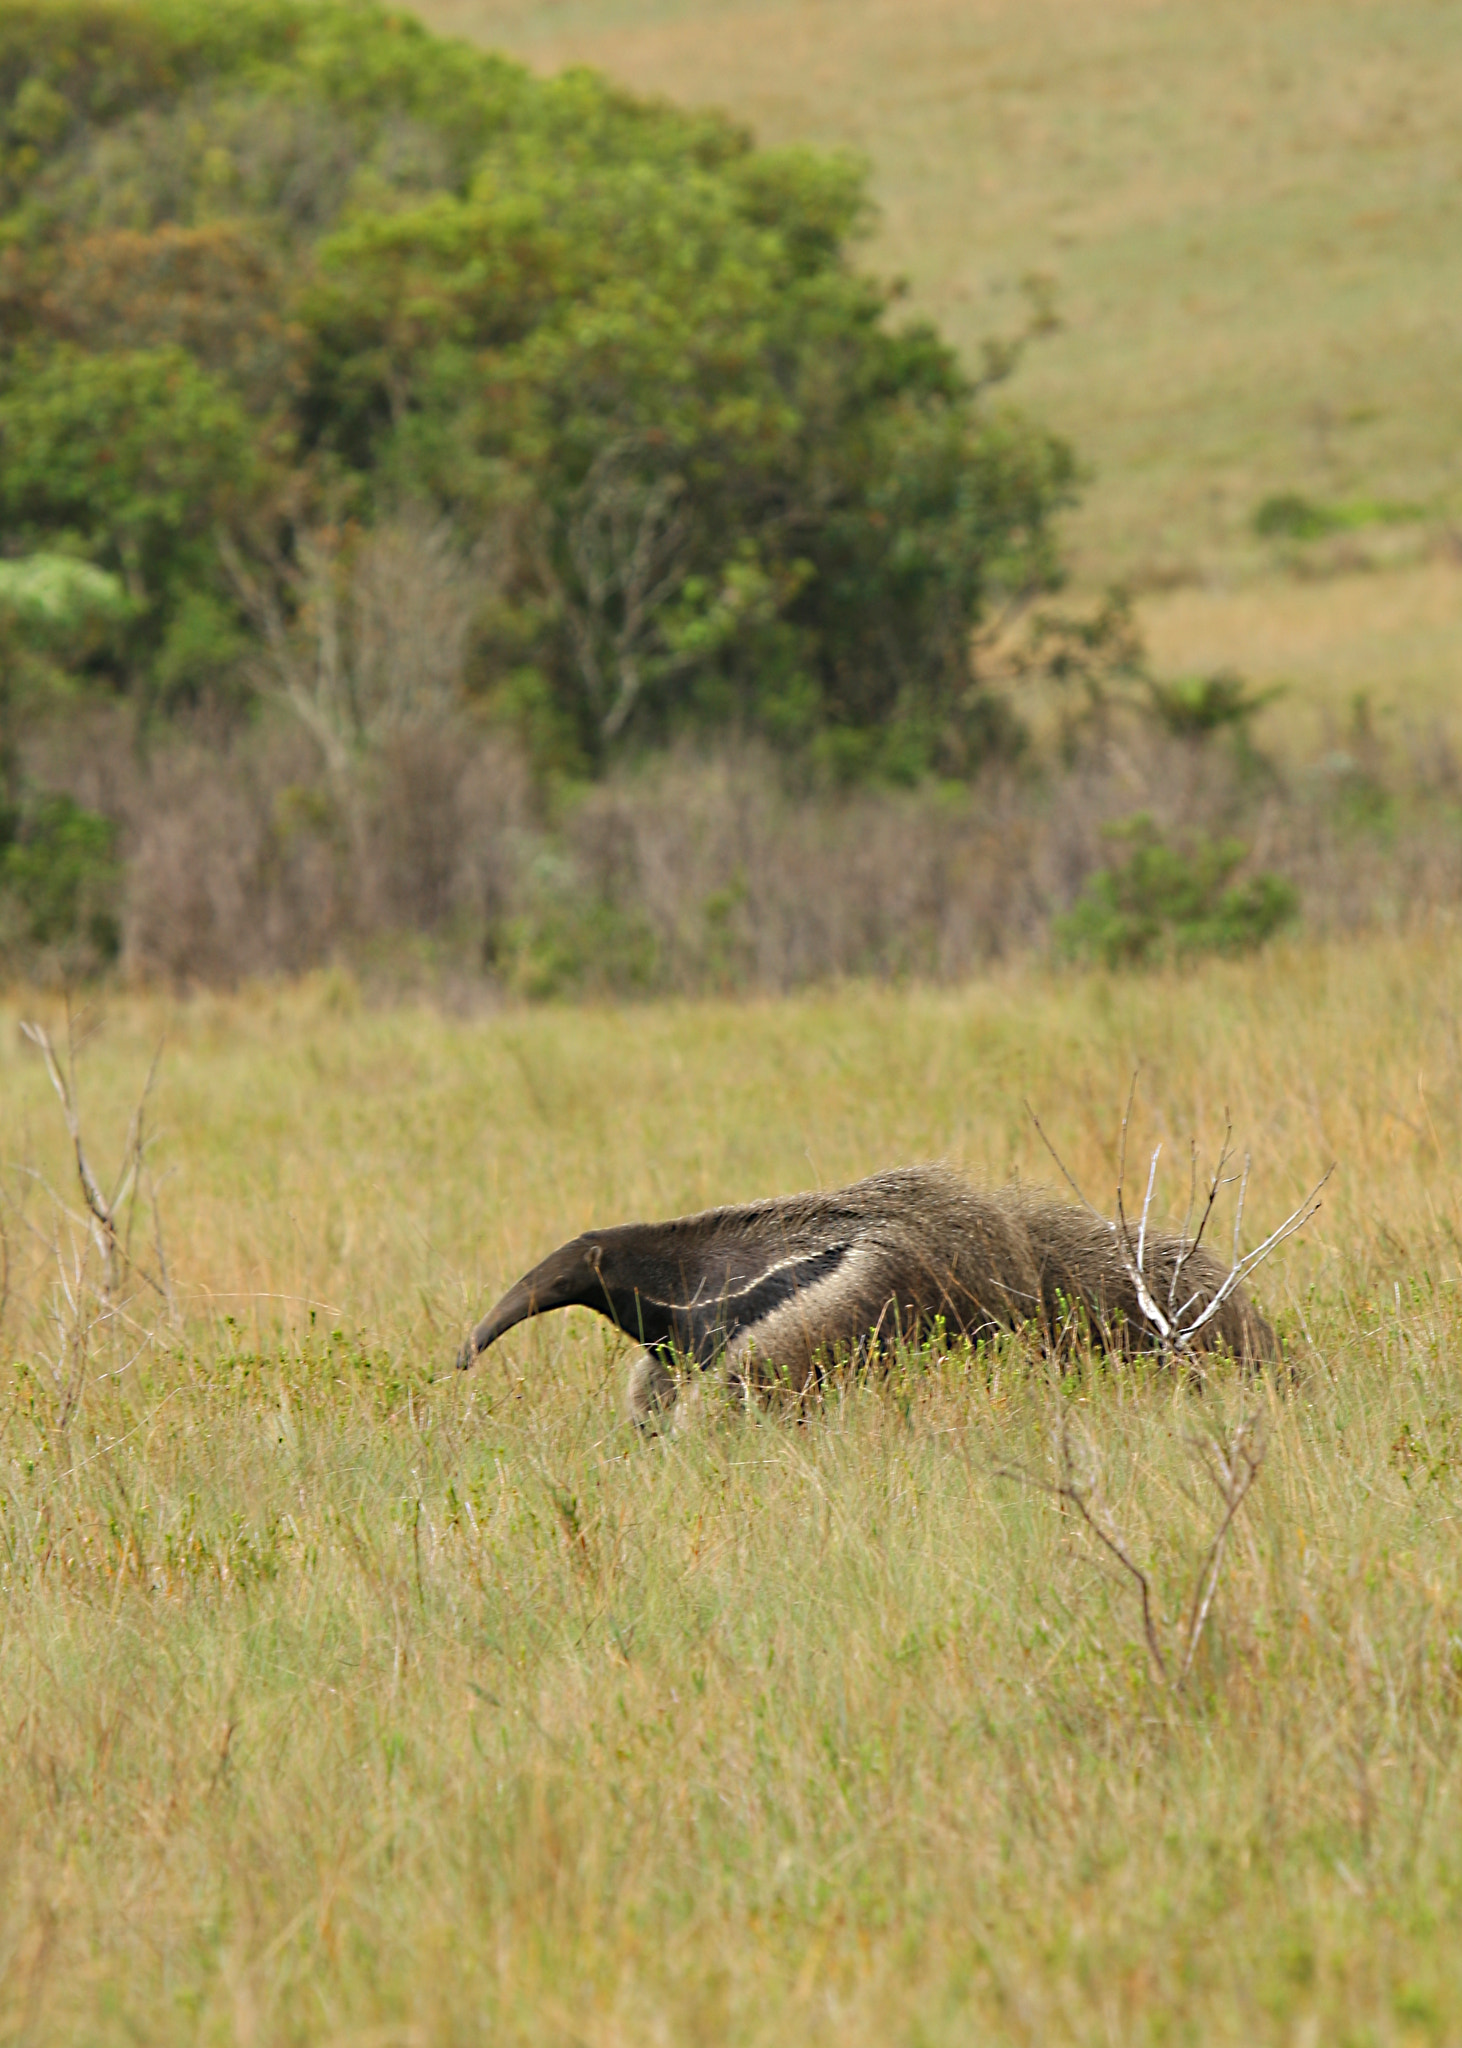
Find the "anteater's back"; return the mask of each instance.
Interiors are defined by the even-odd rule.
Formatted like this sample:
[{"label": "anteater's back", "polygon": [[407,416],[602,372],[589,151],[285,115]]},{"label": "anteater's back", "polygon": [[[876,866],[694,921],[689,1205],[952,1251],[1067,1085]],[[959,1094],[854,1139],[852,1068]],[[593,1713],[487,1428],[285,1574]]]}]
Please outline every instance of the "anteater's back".
[{"label": "anteater's back", "polygon": [[[1083,1325],[1098,1344],[1125,1352],[1156,1347],[1159,1337],[1142,1310],[1111,1223],[1074,1204],[1024,1186],[981,1189],[945,1167],[925,1166],[889,1171],[845,1188],[688,1219],[739,1238],[761,1238],[809,1259],[818,1247],[843,1247],[842,1261],[737,1338],[730,1361],[758,1359],[795,1387],[807,1384],[823,1358],[863,1352],[870,1340],[914,1339],[940,1317],[951,1334],[982,1335],[1032,1324],[1049,1340],[1073,1324]],[[1157,1234],[1145,1246],[1144,1277],[1160,1308],[1181,1308],[1196,1296],[1186,1322],[1215,1296],[1227,1269],[1204,1248],[1189,1252],[1174,1290],[1170,1284],[1186,1243],[1171,1234]],[[1198,1335],[1204,1348],[1224,1348],[1250,1364],[1277,1355],[1273,1331],[1238,1289]]]}]

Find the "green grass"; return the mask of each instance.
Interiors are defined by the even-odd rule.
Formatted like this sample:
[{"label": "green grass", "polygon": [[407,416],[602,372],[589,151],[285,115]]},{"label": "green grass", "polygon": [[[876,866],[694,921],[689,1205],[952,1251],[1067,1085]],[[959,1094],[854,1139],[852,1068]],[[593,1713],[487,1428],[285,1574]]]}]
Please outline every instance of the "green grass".
[{"label": "green grass", "polygon": [[[1456,1538],[1462,1460],[1457,1175],[1462,1138],[1461,969],[1445,939],[1272,955],[1138,980],[1015,973],[959,994],[852,990],[792,1003],[513,1013],[473,1020],[359,1009],[348,981],[183,1005],[118,997],[80,1058],[83,1122],[106,1169],[161,1030],[155,1164],[180,1323],[138,1293],[118,1328],[94,1333],[81,1405],[63,1430],[53,1377],[56,1250],[73,1236],[40,1180],[9,1174],[6,1346],[15,1361],[0,1438],[0,1714],[10,1739],[0,1927],[0,2037],[68,2041],[1451,2041],[1462,2037],[1462,1592]],[[1293,1379],[1255,1388],[1220,1370],[1204,1392],[1151,1371],[1051,1373],[1018,1345],[911,1361],[882,1383],[836,1389],[806,1424],[746,1415],[666,1441],[636,1441],[619,1407],[627,1346],[592,1317],[545,1318],[460,1377],[444,1369],[466,1318],[531,1259],[585,1224],[840,1179],[894,1160],[943,1154],[994,1176],[1049,1171],[1020,1104],[1030,1095],[1077,1174],[1106,1197],[1114,1122],[1134,1056],[1144,1061],[1138,1143],[1216,1145],[1227,1103],[1256,1160],[1249,1230],[1278,1219],[1332,1153],[1342,1167],[1317,1225],[1264,1272],[1259,1293],[1292,1347]],[[1176,1697],[1150,1673],[1131,1589],[1048,1495],[1002,1471],[1049,1476],[1055,1428],[1073,1416],[1111,1512],[1150,1567],[1165,1617],[1185,1601],[1215,1515],[1190,1441],[1251,1411],[1268,1424],[1268,1461],[1238,1527],[1191,1685]],[[72,1199],[64,1130],[12,1010],[0,1038],[1,1150]]]}]

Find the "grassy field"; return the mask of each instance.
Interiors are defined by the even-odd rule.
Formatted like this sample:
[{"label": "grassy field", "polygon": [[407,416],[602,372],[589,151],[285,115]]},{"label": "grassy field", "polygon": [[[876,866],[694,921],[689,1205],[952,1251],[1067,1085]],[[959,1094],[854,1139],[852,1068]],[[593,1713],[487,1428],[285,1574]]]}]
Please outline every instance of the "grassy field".
[{"label": "grassy field", "polygon": [[[869,159],[883,220],[869,253],[964,350],[1018,322],[1020,279],[1034,272],[1052,281],[1065,328],[1031,353],[1012,394],[1071,437],[1093,474],[1070,538],[1079,583],[1123,579],[1155,595],[1145,610],[1157,653],[1182,671],[1208,662],[1298,686],[1277,729],[1303,748],[1322,743],[1329,673],[1311,705],[1310,619],[1330,607],[1345,619],[1340,670],[1402,721],[1454,706],[1462,587],[1449,527],[1462,516],[1455,453],[1462,432],[1455,109],[1462,94],[1462,44],[1455,9],[1433,0],[1293,0],[1258,9],[1245,0],[1111,0],[1076,8],[1045,0],[693,0],[418,0],[433,26],[512,50],[544,69],[587,61],[640,90],[728,108],[767,141],[850,145]],[[1253,539],[1248,522],[1263,498],[1289,491],[1332,505],[1364,500],[1416,507],[1417,516],[1288,563]],[[1175,635],[1171,586],[1195,588],[1199,631]],[[1415,596],[1435,631],[1413,624]]]},{"label": "grassy field", "polygon": [[[12,1758],[3,1789],[0,2039],[39,2042],[1200,2042],[1462,2041],[1461,1215],[1462,969],[1454,944],[1418,940],[1294,952],[1131,982],[1014,972],[958,994],[851,989],[790,1003],[517,1013],[453,1020],[424,1009],[363,1010],[345,979],[178,1005],[117,995],[90,1023],[78,1066],[84,1130],[108,1173],[159,1035],[153,1160],[176,1314],[144,1286],[118,1290],[124,1313],[76,1343],[72,1165],[59,1115],[12,999],[0,1021],[7,1351],[17,1363],[0,1432],[0,1708]],[[621,1417],[624,1341],[587,1316],[529,1325],[467,1377],[444,1370],[466,1319],[533,1258],[585,1224],[838,1180],[895,1160],[942,1155],[993,1177],[1050,1173],[1021,1105],[1033,1100],[1075,1172],[1108,1200],[1116,1113],[1141,1058],[1140,1140],[1214,1149],[1228,1108],[1255,1161],[1249,1233],[1278,1220],[1332,1156],[1340,1168],[1319,1221],[1260,1276],[1294,1368],[1281,1386],[1083,1367],[1060,1381],[1020,1347],[912,1361],[883,1383],[836,1390],[805,1424],[745,1415],[671,1440],[638,1442]],[[1267,1463],[1239,1522],[1190,1685],[1175,1694],[1150,1669],[1132,1594],[1071,1513],[1006,1469],[1049,1477],[1059,1424],[1155,1583],[1164,1631],[1183,1607],[1217,1516],[1191,1442],[1246,1415],[1267,1428]]]}]

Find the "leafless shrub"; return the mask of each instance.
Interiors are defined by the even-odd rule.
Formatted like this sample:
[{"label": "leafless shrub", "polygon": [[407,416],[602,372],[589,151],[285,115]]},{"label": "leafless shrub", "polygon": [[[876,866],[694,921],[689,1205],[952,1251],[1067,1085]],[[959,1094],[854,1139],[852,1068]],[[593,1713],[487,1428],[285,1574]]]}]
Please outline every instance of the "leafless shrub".
[{"label": "leafless shrub", "polygon": [[1187,1685],[1216,1594],[1227,1545],[1234,1523],[1262,1468],[1266,1447],[1261,1417],[1244,1417],[1226,1437],[1218,1430],[1189,1438],[1190,1448],[1217,1493],[1221,1511],[1194,1579],[1190,1600],[1171,1623],[1161,1617],[1151,1569],[1137,1560],[1133,1545],[1116,1522],[1102,1496],[1099,1454],[1091,1439],[1064,1407],[1057,1433],[1055,1480],[1019,1467],[1003,1468],[1001,1473],[1048,1492],[1069,1508],[1133,1583],[1139,1596],[1144,1643],[1156,1678],[1178,1692]]},{"label": "leafless shrub", "polygon": [[290,747],[271,735],[272,744],[231,746],[225,752],[186,743],[158,753],[141,778],[129,824],[129,879],[123,923],[123,963],[132,975],[183,982],[228,982],[265,971],[300,971],[326,956],[347,926],[348,874],[332,792],[314,788],[314,767],[303,744]]},{"label": "leafless shrub", "polygon": [[126,867],[121,966],[130,977],[186,984],[228,984],[250,976],[300,972],[396,932],[446,939],[477,961],[485,931],[510,914],[535,836],[531,783],[516,749],[456,718],[403,727],[356,761],[343,785],[322,772],[318,751],[299,724],[277,715],[257,727],[179,735],[143,756],[114,721],[101,720],[72,734],[64,760],[39,758],[36,771],[119,821]]},{"label": "leafless shrub", "polygon": [[[1253,781],[1229,752],[1133,726],[1086,746],[1065,766],[996,766],[960,792],[881,788],[799,791],[758,747],[683,748],[547,804],[514,743],[454,710],[427,714],[447,689],[453,663],[441,652],[423,658],[398,698],[371,683],[372,739],[333,725],[330,758],[299,714],[280,709],[251,728],[204,723],[143,751],[117,716],[97,711],[27,738],[28,772],[119,821],[126,866],[122,965],[132,975],[208,983],[301,969],[407,933],[451,950],[453,969],[517,991],[789,989],[852,975],[958,981],[1003,958],[1042,949],[1093,873],[1114,859],[1107,829],[1141,811],[1161,833],[1241,839],[1250,853],[1236,880],[1263,869],[1294,886],[1306,928],[1324,936],[1456,917],[1462,905],[1462,851],[1445,792],[1406,778],[1402,760],[1384,757],[1363,789],[1334,764]],[[390,633],[361,628],[365,677],[383,678]],[[450,645],[465,613],[447,611]]]},{"label": "leafless shrub", "polygon": [[419,723],[396,733],[378,749],[361,795],[360,873],[355,915],[360,932],[401,930],[434,933],[460,926],[478,938],[512,909],[533,839],[531,789],[522,761],[512,748],[456,722]]},{"label": "leafless shrub", "polygon": [[[1135,1236],[1129,1214],[1125,1180],[1128,1134],[1138,1081],[1135,1073],[1120,1126],[1114,1220],[1110,1221],[1089,1201],[1032,1111],[1032,1121],[1055,1164],[1085,1209],[1113,1233],[1119,1261],[1131,1284],[1137,1304],[1163,1355],[1193,1362],[1204,1329],[1225,1313],[1225,1305],[1239,1296],[1248,1278],[1278,1246],[1305,1226],[1319,1210],[1323,1190],[1334,1172],[1333,1164],[1302,1203],[1252,1251],[1242,1252],[1241,1237],[1250,1171],[1248,1155],[1239,1174],[1225,1172],[1234,1160],[1231,1122],[1199,1205],[1200,1180],[1196,1144],[1190,1148],[1189,1194],[1176,1256],[1167,1264],[1149,1263],[1149,1226],[1162,1147],[1159,1143],[1151,1155],[1143,1202]],[[1231,1267],[1217,1287],[1190,1285],[1222,1189],[1236,1187]]]},{"label": "leafless shrub", "polygon": [[331,776],[343,781],[357,755],[405,729],[446,719],[457,709],[470,632],[493,585],[490,544],[467,549],[449,520],[420,505],[407,504],[369,529],[320,525],[300,532],[292,555],[258,546],[251,557],[231,536],[222,537],[223,554],[236,595],[259,636],[262,652],[254,673],[258,686],[296,716],[318,743]]},{"label": "leafless shrub", "polygon": [[[63,1064],[44,1025],[22,1021],[21,1033],[40,1052],[64,1119],[73,1154],[81,1207],[68,1203],[58,1190],[48,1188],[52,1209],[49,1227],[24,1219],[53,1275],[41,1317],[50,1334],[37,1349],[50,1368],[53,1402],[51,1421],[58,1435],[63,1437],[81,1404],[97,1341],[107,1335],[118,1339],[134,1358],[154,1340],[155,1332],[139,1313],[139,1297],[148,1295],[176,1321],[176,1308],[166,1259],[156,1187],[149,1169],[146,1119],[160,1054],[154,1057],[129,1123],[115,1180],[107,1194],[84,1141],[76,1091],[74,1035],[68,1010],[67,1053]],[[6,1281],[10,1278],[7,1238]]]},{"label": "leafless shrub", "polygon": [[[1126,1190],[1127,1142],[1136,1089],[1136,1076],[1121,1120],[1114,1221],[1093,1207],[1033,1114],[1036,1129],[1080,1202],[1110,1230],[1141,1314],[1165,1356],[1180,1358],[1195,1371],[1203,1333],[1235,1298],[1258,1265],[1313,1217],[1334,1167],[1328,1169],[1309,1196],[1251,1252],[1241,1251],[1241,1235],[1250,1168],[1247,1156],[1240,1173],[1228,1173],[1234,1157],[1230,1124],[1214,1171],[1202,1182],[1195,1145],[1191,1151],[1188,1201],[1175,1257],[1163,1263],[1149,1258],[1149,1228],[1162,1146],[1151,1155],[1140,1215],[1134,1233]],[[1177,1691],[1187,1683],[1213,1603],[1232,1526],[1261,1471],[1264,1457],[1263,1416],[1256,1411],[1243,1416],[1226,1436],[1217,1428],[1189,1437],[1190,1447],[1218,1496],[1221,1512],[1197,1572],[1186,1610],[1168,1625],[1160,1619],[1152,1575],[1103,1500],[1098,1452],[1063,1402],[1057,1433],[1054,1480],[1015,1466],[1002,1473],[1049,1492],[1068,1507],[1129,1578],[1139,1594],[1144,1642],[1156,1677]],[[1217,1286],[1189,1287],[1186,1279],[1198,1260],[1223,1189],[1236,1187],[1232,1255],[1228,1273]]]}]

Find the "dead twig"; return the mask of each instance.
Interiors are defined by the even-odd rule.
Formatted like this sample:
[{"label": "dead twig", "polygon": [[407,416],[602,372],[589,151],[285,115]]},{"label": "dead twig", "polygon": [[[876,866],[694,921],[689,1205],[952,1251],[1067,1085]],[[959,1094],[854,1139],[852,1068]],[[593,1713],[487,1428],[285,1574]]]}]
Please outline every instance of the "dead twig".
[{"label": "dead twig", "polygon": [[[1119,1259],[1135,1293],[1140,1312],[1157,1337],[1162,1352],[1193,1356],[1196,1340],[1261,1263],[1282,1243],[1306,1226],[1322,1206],[1322,1192],[1336,1169],[1332,1162],[1303,1201],[1264,1241],[1247,1254],[1241,1251],[1241,1232],[1251,1164],[1247,1154],[1241,1174],[1225,1173],[1233,1157],[1231,1119],[1213,1174],[1209,1177],[1204,1207],[1196,1232],[1190,1233],[1197,1178],[1196,1146],[1190,1174],[1190,1197],[1179,1247],[1168,1276],[1166,1309],[1159,1303],[1148,1268],[1147,1254],[1150,1222],[1162,1145],[1153,1150],[1135,1236],[1128,1212],[1126,1189],[1127,1142],[1137,1083],[1135,1070],[1119,1131],[1114,1221],[1103,1217],[1114,1236]],[[1200,1248],[1222,1188],[1238,1187],[1230,1268],[1211,1293],[1201,1287],[1179,1302],[1181,1278]],[[1089,1214],[1102,1216],[1066,1166],[1029,1104],[1033,1125],[1066,1181]]]},{"label": "dead twig", "polygon": [[1260,1420],[1252,1417],[1241,1420],[1226,1445],[1216,1439],[1193,1438],[1189,1441],[1224,1504],[1222,1516],[1204,1555],[1177,1642],[1166,1647],[1150,1571],[1139,1562],[1130,1543],[1101,1500],[1097,1457],[1088,1437],[1084,1443],[1084,1470],[1079,1466],[1070,1411],[1063,1412],[1058,1441],[1057,1478],[1053,1480],[1022,1466],[1001,1467],[996,1476],[1015,1479],[1050,1495],[1069,1507],[1133,1582],[1139,1597],[1144,1642],[1155,1677],[1176,1694],[1186,1687],[1213,1606],[1228,1540],[1236,1519],[1261,1470],[1265,1447]]},{"label": "dead twig", "polygon": [[[42,1025],[21,1020],[21,1034],[41,1051],[52,1085],[60,1103],[75,1154],[79,1182],[93,1222],[94,1233],[107,1261],[109,1286],[115,1283],[120,1250],[113,1206],[107,1202],[86,1155],[70,1076],[62,1071],[49,1035]],[[123,1189],[129,1183],[124,1170]],[[68,1070],[73,1063],[68,1053]]]},{"label": "dead twig", "polygon": [[1072,1444],[1072,1429],[1070,1413],[1063,1413],[1059,1439],[1059,1478],[1053,1482],[1020,1466],[1002,1468],[998,1476],[1018,1479],[1070,1505],[1091,1532],[1129,1575],[1139,1591],[1145,1643],[1155,1672],[1166,1683],[1168,1679],[1168,1663],[1159,1634],[1150,1576],[1136,1561],[1127,1542],[1099,1504],[1093,1505],[1096,1494],[1095,1458],[1087,1444],[1089,1476],[1084,1483],[1078,1478]]},{"label": "dead twig", "polygon": [[1265,1452],[1261,1423],[1258,1418],[1245,1418],[1239,1422],[1225,1452],[1215,1441],[1191,1440],[1225,1505],[1225,1513],[1214,1536],[1197,1581],[1188,1620],[1184,1652],[1176,1683],[1180,1690],[1190,1672],[1215,1594],[1227,1541],[1237,1515],[1258,1476]]},{"label": "dead twig", "polygon": [[[147,1111],[159,1067],[161,1044],[154,1055],[129,1122],[115,1184],[108,1195],[92,1163],[82,1131],[75,1080],[75,1041],[68,1009],[68,1047],[64,1067],[48,1031],[40,1024],[23,1020],[20,1032],[41,1054],[71,1142],[83,1206],[76,1211],[53,1189],[55,1228],[49,1237],[32,1223],[27,1225],[52,1254],[56,1265],[49,1312],[57,1340],[54,1368],[56,1429],[63,1436],[82,1401],[95,1336],[103,1329],[127,1330],[155,1342],[128,1312],[127,1276],[133,1276],[164,1298],[175,1320],[176,1309],[165,1260],[155,1186],[147,1186],[154,1225],[154,1247],[163,1278],[160,1283],[133,1255],[132,1242],[137,1204],[147,1182]],[[99,1275],[91,1265],[93,1252],[101,1263]]]}]

